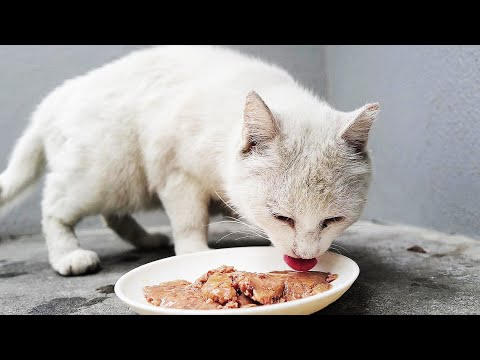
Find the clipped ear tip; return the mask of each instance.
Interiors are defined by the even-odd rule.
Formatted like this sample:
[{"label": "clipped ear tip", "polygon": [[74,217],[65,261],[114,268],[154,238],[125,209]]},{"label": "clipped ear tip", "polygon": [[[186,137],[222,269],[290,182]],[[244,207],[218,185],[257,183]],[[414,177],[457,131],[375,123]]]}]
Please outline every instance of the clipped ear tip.
[{"label": "clipped ear tip", "polygon": [[366,109],[367,111],[376,112],[380,111],[380,105],[377,101],[377,103],[373,103],[369,104],[366,105]]},{"label": "clipped ear tip", "polygon": [[255,91],[251,90],[251,92],[250,90],[247,96],[247,100],[255,100],[253,99],[257,100],[261,99],[259,95]]},{"label": "clipped ear tip", "polygon": [[381,109],[380,108],[380,104],[378,103],[373,103],[365,105],[363,113],[363,116],[365,116],[373,121],[376,120]]},{"label": "clipped ear tip", "polygon": [[262,107],[264,108],[270,112],[269,108],[268,107],[258,93],[252,90],[248,94],[246,100],[246,108],[252,107]]}]

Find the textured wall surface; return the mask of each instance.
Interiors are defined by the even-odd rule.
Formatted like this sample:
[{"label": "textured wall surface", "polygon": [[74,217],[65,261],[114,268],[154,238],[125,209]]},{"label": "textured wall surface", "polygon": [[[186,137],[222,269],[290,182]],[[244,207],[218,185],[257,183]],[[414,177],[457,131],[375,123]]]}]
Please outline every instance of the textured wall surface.
[{"label": "textured wall surface", "polygon": [[[142,46],[132,45],[108,45],[88,46],[0,46],[0,173],[5,168],[9,154],[15,141],[20,135],[28,122],[29,116],[37,103],[50,91],[65,80],[108,62]],[[325,74],[323,70],[324,48],[320,46],[267,46],[243,45],[233,47],[283,66],[307,86],[324,95]],[[0,235],[37,233],[40,229],[40,187],[25,203],[14,210],[6,217],[0,218]],[[165,217],[155,213],[142,216],[142,222],[149,224],[162,224],[166,222]],[[81,225],[85,226],[99,226],[98,219],[89,219]]]},{"label": "textured wall surface", "polygon": [[480,238],[480,47],[464,46],[327,46],[326,59],[328,79],[328,98],[338,109],[352,109],[372,101],[379,101],[382,106],[382,113],[373,131],[370,146],[374,154],[375,176],[365,217],[424,226],[448,232],[462,233]]}]

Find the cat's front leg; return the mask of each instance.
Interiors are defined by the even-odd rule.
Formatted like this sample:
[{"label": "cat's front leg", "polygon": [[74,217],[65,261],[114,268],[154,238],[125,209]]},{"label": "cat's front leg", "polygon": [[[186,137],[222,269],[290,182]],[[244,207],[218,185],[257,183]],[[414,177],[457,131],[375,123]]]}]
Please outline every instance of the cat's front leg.
[{"label": "cat's front leg", "polygon": [[208,210],[209,196],[198,181],[189,175],[182,172],[175,172],[166,179],[165,184],[158,192],[160,198],[171,223],[175,249],[177,255],[207,250],[209,249],[207,243],[209,214]]}]

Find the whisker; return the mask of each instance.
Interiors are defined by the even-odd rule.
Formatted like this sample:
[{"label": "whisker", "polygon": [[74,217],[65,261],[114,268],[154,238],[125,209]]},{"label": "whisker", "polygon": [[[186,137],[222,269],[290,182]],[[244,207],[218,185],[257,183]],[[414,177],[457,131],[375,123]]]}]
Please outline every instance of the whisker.
[{"label": "whisker", "polygon": [[261,229],[257,228],[242,221],[238,219],[231,217],[227,216],[226,218],[229,218],[238,223],[244,225],[257,231],[260,231],[264,233],[265,232]]},{"label": "whisker", "polygon": [[245,230],[247,231],[237,231],[240,233],[253,235],[253,236],[261,238],[268,240],[270,240],[266,237],[262,236],[262,235],[250,230]]},{"label": "whisker", "polygon": [[225,218],[230,218],[233,220],[225,220],[214,222],[212,222],[203,226],[206,226],[224,223],[234,224],[238,224],[246,226],[256,231],[256,233],[265,233],[262,229],[258,228],[257,228],[239,220],[235,218],[231,217],[227,217]]},{"label": "whisker", "polygon": [[255,237],[251,236],[242,236],[244,237],[237,238],[232,241],[237,241],[239,240],[248,238],[255,239]]},{"label": "whisker", "polygon": [[253,231],[248,230],[240,233],[249,234],[255,237],[260,238],[267,240],[269,240],[269,238],[257,233]]},{"label": "whisker", "polygon": [[334,251],[339,254],[342,255],[338,249],[334,248],[331,246],[330,247],[328,250],[330,250]]},{"label": "whisker", "polygon": [[213,222],[206,225],[203,226],[206,226],[213,225],[223,223],[238,223],[234,221],[225,220],[221,220],[223,221]]},{"label": "whisker", "polygon": [[221,238],[217,241],[216,242],[217,244],[222,240],[227,237],[234,234],[238,233],[238,231],[233,231],[235,232],[231,232]]},{"label": "whisker", "polygon": [[[250,225],[243,221],[239,219],[229,216],[225,217],[232,220],[231,222],[227,221],[222,221],[210,224],[208,225],[211,225],[219,223],[236,223],[249,227],[255,235],[259,237],[264,239],[269,240],[268,237],[265,236],[266,234],[263,230]],[[243,218],[243,216],[237,211],[226,201],[219,195],[217,191],[215,191],[215,193],[222,202],[231,210],[241,218]]]},{"label": "whisker", "polygon": [[239,214],[233,207],[228,204],[227,203],[218,193],[218,192],[215,191],[215,193],[224,204],[234,212],[234,213]]},{"label": "whisker", "polygon": [[229,236],[235,234],[246,234],[249,236],[247,237],[258,238],[262,238],[266,240],[268,240],[270,239],[260,236],[257,234],[253,232],[238,231],[234,231],[225,235],[217,241],[215,242],[218,243]]},{"label": "whisker", "polygon": [[[249,233],[254,235],[257,237],[262,238],[266,240],[269,240],[269,238],[260,233],[257,232],[253,230],[245,229],[243,231],[239,230],[234,232],[234,233],[238,232],[239,233],[245,233],[245,234]],[[220,221],[218,222],[210,223],[209,225],[217,224],[222,223],[233,223],[238,224],[245,225],[245,224],[237,222],[238,221]],[[254,228],[253,228],[251,229],[256,229]]]},{"label": "whisker", "polygon": [[[248,226],[252,227],[258,231],[262,232],[262,233],[266,234],[267,233],[263,230],[257,227],[249,225],[247,222],[243,222],[243,220],[242,223],[246,225],[247,226]],[[249,221],[246,219],[242,216],[241,215],[239,220],[242,220],[242,219],[246,221]]]},{"label": "whisker", "polygon": [[335,244],[335,246],[345,251],[350,255],[352,255],[350,251],[344,247],[338,244]]}]

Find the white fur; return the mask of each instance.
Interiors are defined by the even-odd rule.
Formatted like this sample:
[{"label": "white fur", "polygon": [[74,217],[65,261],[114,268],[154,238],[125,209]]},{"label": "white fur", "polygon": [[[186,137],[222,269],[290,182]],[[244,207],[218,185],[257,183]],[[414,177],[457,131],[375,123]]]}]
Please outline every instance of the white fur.
[{"label": "white fur", "polygon": [[[327,250],[335,236],[358,218],[365,202],[370,172],[368,154],[357,155],[347,140],[366,143],[369,127],[379,107],[371,104],[350,114],[336,111],[297,84],[284,70],[230,50],[207,46],[164,46],[138,51],[77,78],[67,81],[55,90],[39,105],[32,118],[32,123],[16,146],[7,169],[0,176],[0,206],[11,201],[39,177],[46,162],[49,166],[42,205],[43,227],[52,267],[62,275],[81,274],[95,269],[100,261],[96,254],[79,248],[73,229],[82,218],[89,215],[102,214],[107,224],[123,238],[140,246],[148,246],[150,239],[158,246],[166,243],[166,238],[149,236],[128,214],[163,205],[171,221],[177,254],[207,249],[208,203],[221,196],[242,216],[265,231],[273,242],[291,256],[311,258]],[[296,219],[294,229],[273,217],[271,211]],[[343,215],[344,221],[321,230],[322,220]],[[249,153],[243,153],[250,135],[258,138],[258,145]],[[250,93],[245,109],[245,100],[251,89],[262,96]]]}]

